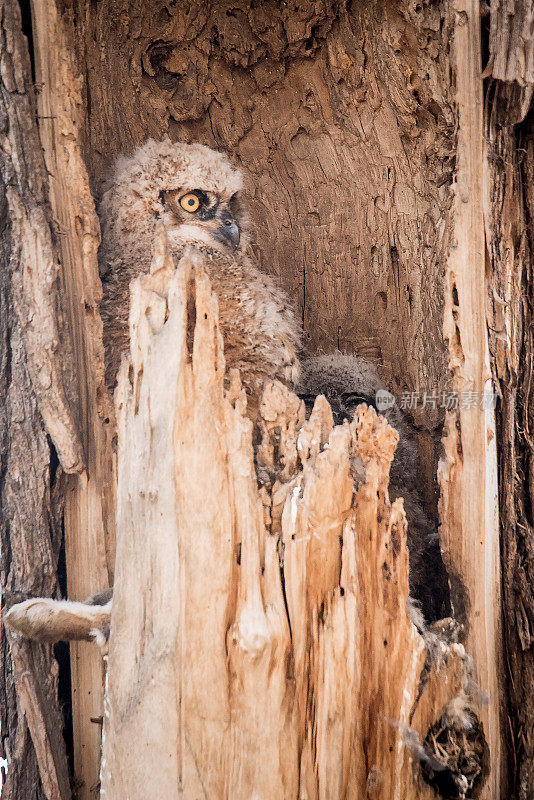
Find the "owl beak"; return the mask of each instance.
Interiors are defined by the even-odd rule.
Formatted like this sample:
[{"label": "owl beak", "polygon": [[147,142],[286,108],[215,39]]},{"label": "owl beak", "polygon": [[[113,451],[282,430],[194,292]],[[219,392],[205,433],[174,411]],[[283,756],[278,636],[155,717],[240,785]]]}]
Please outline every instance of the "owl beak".
[{"label": "owl beak", "polygon": [[215,238],[235,250],[238,246],[240,241],[240,230],[234,218],[225,212],[221,217],[222,223],[217,230]]},{"label": "owl beak", "polygon": [[240,232],[239,228],[234,221],[231,225],[225,225],[225,234],[230,243],[235,250],[238,246],[240,241]]}]

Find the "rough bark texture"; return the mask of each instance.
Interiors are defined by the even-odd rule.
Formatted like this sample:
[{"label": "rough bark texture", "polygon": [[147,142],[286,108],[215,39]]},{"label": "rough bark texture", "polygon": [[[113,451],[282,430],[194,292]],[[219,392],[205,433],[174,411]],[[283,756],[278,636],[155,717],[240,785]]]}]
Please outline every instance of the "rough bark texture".
[{"label": "rough bark texture", "polygon": [[[0,112],[2,139],[0,154],[2,232],[0,250],[0,439],[1,445],[0,496],[1,576],[4,598],[33,595],[52,596],[56,591],[56,570],[61,538],[61,510],[51,498],[62,470],[54,471],[50,442],[43,421],[43,416],[65,469],[80,468],[81,447],[64,389],[65,343],[60,344],[55,310],[57,267],[48,212],[46,175],[35,119],[36,113],[26,41],[22,35],[18,3],[6,1],[0,4]],[[71,795],[62,732],[63,724],[57,702],[57,666],[50,648],[6,637],[3,631],[0,658],[2,678],[1,717],[4,754],[8,759],[7,776],[2,795],[9,800],[68,800]]]},{"label": "rough bark texture", "polygon": [[513,790],[520,800],[534,796],[534,701],[532,690],[534,683],[534,485],[533,474],[534,460],[532,375],[534,354],[532,319],[534,304],[532,258],[534,251],[534,129],[530,104],[534,85],[533,62],[533,39],[534,14],[532,3],[492,2],[489,30],[489,60],[486,91],[486,232],[489,260],[487,272],[490,343],[493,369],[501,394],[498,419],[503,592],[509,699],[509,727]]},{"label": "rough bark texture", "polygon": [[[13,113],[2,118],[4,183],[22,173],[32,192],[8,192],[10,224],[2,245],[36,270],[2,277],[5,302],[19,313],[2,315],[6,351],[4,421],[15,432],[32,430],[32,469],[45,475],[38,492],[20,470],[12,507],[5,499],[8,521],[22,508],[34,515],[3,538],[2,563],[10,589],[30,593],[53,593],[57,541],[44,547],[48,498],[44,420],[65,471],[88,470],[65,490],[69,591],[76,600],[108,583],[113,561],[113,482],[109,451],[109,411],[103,386],[96,267],[97,227],[88,185],[98,197],[112,159],[152,136],[201,141],[231,152],[244,168],[264,268],[277,276],[301,310],[307,345],[312,352],[340,348],[378,360],[393,391],[440,392],[454,386],[478,390],[483,383],[482,312],[475,296],[482,284],[480,230],[473,260],[464,263],[464,289],[450,281],[464,191],[469,202],[484,163],[477,153],[471,176],[457,163],[457,57],[449,47],[462,29],[474,107],[479,84],[476,63],[478,3],[339,0],[253,3],[243,0],[132,3],[127,0],[32,0],[41,138],[50,180],[49,196],[32,111],[27,105],[28,63],[21,65],[18,9],[3,3],[2,98]],[[532,354],[530,253],[534,201],[525,187],[532,176],[531,128],[526,116],[532,92],[531,11],[526,2],[491,2],[486,199],[491,356],[504,393],[500,419],[503,564],[513,735],[523,799],[533,793],[532,612],[532,449],[530,442],[530,371],[520,371]],[[478,422],[465,440],[470,415],[448,416],[446,466],[455,485],[447,497],[451,575],[461,578],[455,590],[480,651],[487,654],[484,609],[487,587],[495,587],[495,537],[489,536],[486,569],[476,573],[484,552],[482,509],[475,504],[477,524],[471,535],[459,482],[472,478],[481,504],[491,496],[491,486],[475,473],[479,457],[491,483],[491,446],[492,425]],[[74,657],[76,779],[82,780],[81,798],[88,799],[98,773],[98,727],[90,719],[99,716],[100,666],[95,655],[78,650]],[[444,410],[432,402],[411,411],[418,426],[428,510],[436,513],[436,469]],[[31,797],[28,786],[39,786],[27,731],[13,762],[13,798]],[[10,745],[19,730],[7,654],[3,663],[10,708]],[[467,342],[471,320],[465,316],[456,327],[457,299],[478,321],[476,347]],[[6,438],[4,496],[16,471],[9,459],[15,438]],[[495,754],[496,697],[493,692],[488,712],[492,758]],[[7,571],[34,546],[41,563]],[[51,205],[62,268],[58,278],[47,202]],[[471,545],[479,555],[466,573],[461,562]],[[495,675],[478,674],[483,692],[495,686]],[[9,137],[21,127],[26,138],[23,149]],[[20,413],[19,386],[32,410]],[[497,794],[498,769],[486,791]],[[22,778],[19,766],[27,753],[29,767]],[[73,362],[76,380],[63,368]],[[38,755],[42,769],[48,744]],[[455,193],[449,188],[458,165]],[[446,359],[456,371],[451,381]]]},{"label": "rough bark texture", "polygon": [[[116,396],[119,428],[117,556],[104,727],[101,798],[142,800],[148,784],[156,797],[263,798],[427,798],[433,795],[421,779],[404,737],[410,724],[422,741],[447,704],[466,687],[462,646],[442,646],[438,661],[425,663],[425,642],[407,617],[408,588],[406,526],[401,500],[389,503],[386,487],[397,435],[374,411],[361,406],[352,423],[334,428],[329,404],[320,397],[308,422],[304,422],[304,404],[280,384],[267,384],[260,407],[262,438],[257,461],[281,478],[258,493],[252,442],[252,424],[245,414],[245,396],[237,380],[225,394],[222,338],[218,328],[217,301],[200,261],[184,257],[176,270],[160,240],[151,275],[133,281],[130,319],[131,363],[123,363]],[[197,312],[194,338],[188,334],[187,309],[193,301]],[[364,477],[355,481],[350,468],[360,462]]]},{"label": "rough bark texture", "polygon": [[[198,140],[230,151],[248,174],[248,192],[266,269],[277,276],[301,308],[307,343],[311,350],[354,349],[382,361],[396,388],[429,389],[442,384],[446,366],[442,338],[442,281],[449,202],[448,185],[454,164],[455,119],[448,75],[448,45],[452,23],[446,5],[374,2],[351,2],[299,3],[254,5],[248,2],[184,3],[177,9],[160,0],[141,6],[105,1],[93,7],[64,3],[64,19],[77,27],[70,30],[84,80],[83,91],[91,110],[84,127],[84,142],[90,172],[98,193],[111,161],[121,152],[129,152],[149,136]],[[437,415],[428,410],[418,418],[436,423]]]}]

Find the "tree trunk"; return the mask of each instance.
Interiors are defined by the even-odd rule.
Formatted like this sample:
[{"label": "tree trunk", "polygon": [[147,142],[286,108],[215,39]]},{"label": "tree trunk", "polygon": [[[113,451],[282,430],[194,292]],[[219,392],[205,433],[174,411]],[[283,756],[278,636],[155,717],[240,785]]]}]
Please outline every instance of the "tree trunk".
[{"label": "tree trunk", "polygon": [[[311,353],[342,349],[374,359],[397,397],[420,397],[408,410],[415,421],[427,512],[437,520],[451,589],[450,609],[465,627],[462,640],[473,660],[476,682],[489,701],[478,709],[490,753],[483,798],[533,794],[532,601],[532,455],[530,409],[531,309],[532,145],[530,107],[532,91],[531,14],[525,2],[494,2],[481,24],[476,0],[343,2],[167,2],[36,0],[21,6],[33,24],[32,54],[37,93],[35,102],[17,5],[4,0],[1,43],[2,177],[5,186],[1,321],[2,463],[2,584],[9,599],[56,592],[57,557],[64,528],[69,598],[79,599],[110,584],[114,566],[115,480],[111,444],[115,419],[104,385],[97,262],[98,224],[94,208],[113,159],[151,137],[198,141],[231,153],[244,170],[261,265],[284,285],[301,312],[306,345]],[[65,757],[60,744],[53,660],[47,649],[2,640],[5,705],[3,734],[10,765],[4,792],[8,798],[68,797]],[[72,648],[74,775],[82,800],[98,794],[102,667],[96,652],[84,644]],[[301,737],[302,775],[317,758],[313,792],[320,792],[331,769],[343,783],[346,769],[324,755],[334,749],[329,728],[321,745],[307,741],[306,712],[298,702],[300,721],[288,720],[287,737]],[[501,389],[496,428],[492,409],[444,408],[443,392],[461,396],[486,390],[492,372]],[[497,449],[508,682],[504,679],[497,516]],[[217,407],[235,436],[243,420],[220,396]],[[242,592],[234,563],[231,579],[220,571],[221,593]],[[235,735],[250,737],[245,706],[238,708]],[[280,694],[289,691],[281,664],[271,678]],[[337,653],[325,630],[313,645]],[[491,58],[482,83],[481,54],[488,42]],[[338,600],[335,613],[347,614],[348,599]],[[393,700],[386,713],[405,719]],[[266,554],[251,552],[247,570]],[[19,680],[29,663],[33,684]],[[278,646],[290,652],[281,625]],[[316,692],[335,690],[318,679]],[[294,773],[279,778],[294,787]]]},{"label": "tree trunk", "polygon": [[[133,282],[131,305],[131,362],[122,364],[117,395],[119,443],[118,474],[117,557],[102,762],[102,798],[142,800],[148,785],[157,797],[307,798],[428,798],[432,793],[413,768],[414,752],[405,744],[410,726],[422,740],[469,681],[462,647],[442,645],[439,656],[425,663],[425,641],[408,619],[408,553],[402,500],[389,504],[386,487],[397,435],[376,412],[360,409],[352,425],[333,428],[331,409],[320,397],[308,422],[304,423],[304,404],[280,384],[266,384],[260,410],[262,441],[258,448],[258,463],[281,477],[258,493],[252,443],[252,423],[245,415],[246,399],[238,383],[224,393],[224,358],[215,297],[199,260],[184,258],[176,268],[160,240],[150,275]],[[187,309],[193,302],[197,313],[192,352],[188,351]],[[365,479],[359,486],[351,474],[351,460],[365,467]]]}]

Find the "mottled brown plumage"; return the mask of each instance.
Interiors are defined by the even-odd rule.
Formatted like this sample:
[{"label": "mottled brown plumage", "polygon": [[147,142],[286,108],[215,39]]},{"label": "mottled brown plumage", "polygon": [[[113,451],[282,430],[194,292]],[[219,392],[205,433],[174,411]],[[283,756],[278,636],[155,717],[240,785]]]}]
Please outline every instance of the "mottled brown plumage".
[{"label": "mottled brown plumage", "polygon": [[99,212],[102,226],[101,267],[104,284],[104,295],[101,307],[107,363],[106,372],[108,385],[113,387],[122,354],[128,347],[129,284],[133,277],[150,269],[157,219],[162,220],[177,265],[186,248],[191,247],[203,253],[213,289],[218,297],[220,327],[222,331],[227,369],[238,368],[248,395],[250,408],[253,415],[265,379],[277,379],[292,387],[298,379],[299,369],[296,353],[299,345],[299,326],[282,290],[253,264],[249,253],[247,217],[240,196],[242,177],[224,155],[198,144],[189,145],[150,140],[131,156],[118,161],[109,185],[103,196]]}]

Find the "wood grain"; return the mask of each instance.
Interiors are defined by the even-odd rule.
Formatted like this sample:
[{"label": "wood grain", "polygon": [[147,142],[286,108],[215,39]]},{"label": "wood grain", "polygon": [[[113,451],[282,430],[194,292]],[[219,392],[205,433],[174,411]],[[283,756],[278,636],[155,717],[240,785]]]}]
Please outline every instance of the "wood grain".
[{"label": "wood grain", "polygon": [[459,120],[456,181],[454,188],[454,225],[445,281],[444,333],[449,347],[449,362],[454,378],[453,385],[460,398],[473,391],[477,403],[459,402],[459,410],[447,413],[443,441],[445,453],[439,468],[441,492],[440,514],[441,522],[440,534],[444,556],[450,575],[459,579],[464,590],[453,594],[453,612],[465,624],[466,646],[474,660],[475,678],[488,703],[479,709],[490,749],[491,773],[480,797],[498,798],[505,784],[505,763],[503,759],[503,737],[500,719],[500,687],[503,675],[502,631],[500,613],[501,599],[497,466],[494,411],[491,406],[486,410],[481,406],[484,392],[492,393],[486,325],[485,287],[485,250],[482,179],[484,165],[479,7],[477,3],[460,0],[455,6],[460,20],[455,30],[454,56]]},{"label": "wood grain", "polygon": [[[104,727],[101,798],[108,800],[145,798],[147,784],[157,797],[302,798],[427,798],[430,790],[420,780],[403,735],[412,723],[421,739],[464,684],[465,668],[450,647],[449,665],[440,676],[429,662],[430,681],[421,683],[427,655],[424,640],[407,618],[408,558],[403,501],[388,502],[387,486],[397,435],[374,410],[361,405],[352,424],[334,427],[328,403],[320,397],[309,420],[303,424],[303,405],[281,384],[268,385],[260,407],[266,439],[279,429],[281,448],[277,453],[263,440],[264,465],[285,472],[272,489],[258,492],[252,443],[252,422],[246,417],[244,392],[224,389],[224,357],[217,315],[217,301],[198,257],[184,256],[176,270],[160,239],[150,275],[133,280],[131,291],[131,358],[123,360],[116,397],[119,426],[117,552]],[[188,352],[187,307],[194,300],[196,311],[193,348]],[[271,511],[282,502],[279,536],[270,531]],[[365,467],[365,480],[355,485],[351,472],[351,458]]]},{"label": "wood grain", "polygon": [[[68,597],[73,600],[82,600],[112,584],[114,564],[115,481],[112,458],[113,409],[104,382],[104,365],[101,322],[98,310],[102,290],[98,272],[97,251],[100,239],[99,225],[80,148],[80,125],[84,115],[78,77],[73,70],[56,4],[37,0],[32,4],[36,79],[40,88],[38,96],[39,127],[50,183],[50,202],[56,225],[61,263],[59,294],[63,303],[73,355],[73,365],[79,401],[76,407],[78,428],[83,442],[85,469],[80,477],[71,479],[66,491],[64,520]],[[71,643],[72,712],[74,736],[74,773],[80,800],[98,797],[101,727],[96,721],[103,714],[103,670],[100,654],[86,642]]]}]

